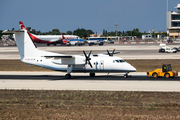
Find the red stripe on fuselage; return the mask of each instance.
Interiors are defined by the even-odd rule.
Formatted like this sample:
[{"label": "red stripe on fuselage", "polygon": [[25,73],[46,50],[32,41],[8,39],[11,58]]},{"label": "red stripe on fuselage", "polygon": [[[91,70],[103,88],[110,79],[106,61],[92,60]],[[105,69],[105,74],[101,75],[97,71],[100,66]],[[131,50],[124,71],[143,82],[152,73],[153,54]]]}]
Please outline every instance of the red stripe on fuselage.
[{"label": "red stripe on fuselage", "polygon": [[53,43],[50,41],[46,41],[39,39],[31,34],[29,31],[28,33],[33,41],[33,42],[38,43]]}]

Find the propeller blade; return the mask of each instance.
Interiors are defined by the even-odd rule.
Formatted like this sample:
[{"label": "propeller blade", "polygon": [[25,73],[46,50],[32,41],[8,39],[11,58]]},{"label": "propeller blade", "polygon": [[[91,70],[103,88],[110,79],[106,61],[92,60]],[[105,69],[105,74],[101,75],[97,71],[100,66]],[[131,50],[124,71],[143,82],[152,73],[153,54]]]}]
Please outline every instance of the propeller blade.
[{"label": "propeller blade", "polygon": [[85,64],[87,64],[87,56],[84,50],[83,51],[83,52],[85,56],[86,60]]},{"label": "propeller blade", "polygon": [[93,50],[91,50],[88,56],[88,58],[89,58],[92,51]]},{"label": "propeller blade", "polygon": [[107,51],[108,55],[111,56],[108,50]]},{"label": "propeller blade", "polygon": [[93,68],[91,62],[89,60],[89,64],[91,68]]},{"label": "propeller blade", "polygon": [[115,50],[114,48],[112,55],[113,57],[113,55],[115,51]]},{"label": "propeller blade", "polygon": [[115,51],[115,48],[111,54],[110,52],[110,56],[113,56]]},{"label": "propeller blade", "polygon": [[85,65],[86,64],[88,63],[92,69],[92,65],[90,61],[92,59],[90,57],[92,50],[90,52],[88,55],[88,57],[86,54],[84,50],[83,49],[84,56],[85,54],[86,61]]},{"label": "propeller blade", "polygon": [[84,50],[83,51],[83,52],[87,60],[87,56]]}]

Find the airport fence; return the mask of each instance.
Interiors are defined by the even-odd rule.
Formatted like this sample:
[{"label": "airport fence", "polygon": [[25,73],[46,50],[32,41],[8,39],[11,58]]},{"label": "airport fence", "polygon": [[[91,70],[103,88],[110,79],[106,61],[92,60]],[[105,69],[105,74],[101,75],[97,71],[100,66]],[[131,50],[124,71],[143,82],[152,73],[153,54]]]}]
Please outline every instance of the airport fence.
[{"label": "airport fence", "polygon": [[[126,43],[124,44],[133,43],[167,43],[168,41],[167,40],[167,39],[160,38],[162,39],[155,38],[149,39],[145,39],[134,37],[120,37],[122,38],[118,38],[113,40],[115,44],[122,44]],[[174,43],[180,43],[180,40],[178,39],[170,39],[172,40],[168,42]]]}]

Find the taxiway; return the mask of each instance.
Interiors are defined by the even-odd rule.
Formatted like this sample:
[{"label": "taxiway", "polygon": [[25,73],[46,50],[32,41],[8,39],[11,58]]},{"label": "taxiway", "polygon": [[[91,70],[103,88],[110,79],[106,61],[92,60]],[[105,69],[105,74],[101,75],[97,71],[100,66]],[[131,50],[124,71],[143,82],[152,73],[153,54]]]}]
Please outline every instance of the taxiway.
[{"label": "taxiway", "polygon": [[170,92],[180,91],[180,81],[179,76],[174,78],[164,79],[166,78],[158,78],[156,79],[151,77],[147,77],[145,72],[143,72],[129,73],[133,76],[128,78],[123,78],[123,74],[110,74],[108,75],[104,73],[100,73],[95,76],[96,77],[91,77],[86,73],[72,73],[72,79],[65,79],[64,76],[65,73],[57,72],[9,72],[1,71],[0,74],[0,89],[23,89],[44,90],[98,90],[119,91],[165,91],[167,92],[172,91]]},{"label": "taxiway", "polygon": [[[82,50],[83,51],[84,49],[87,53],[88,52],[91,50],[92,50],[92,54],[106,53],[106,51],[107,49],[111,51],[114,49],[116,49],[116,51],[120,51],[122,53],[118,54],[116,54],[114,55],[125,59],[180,59],[180,52],[174,53],[159,53],[158,51],[160,47],[159,48],[159,44],[141,44],[127,45],[129,44],[123,45],[117,45],[107,44],[103,46],[95,46],[97,45],[91,46],[38,46],[38,49],[46,51],[48,51],[63,54],[70,54],[74,55],[79,54],[83,54]],[[20,56],[17,47],[13,46],[15,47],[0,47],[0,59],[20,59]],[[180,45],[178,44],[170,44],[167,46],[174,48],[172,47],[177,47]]]}]

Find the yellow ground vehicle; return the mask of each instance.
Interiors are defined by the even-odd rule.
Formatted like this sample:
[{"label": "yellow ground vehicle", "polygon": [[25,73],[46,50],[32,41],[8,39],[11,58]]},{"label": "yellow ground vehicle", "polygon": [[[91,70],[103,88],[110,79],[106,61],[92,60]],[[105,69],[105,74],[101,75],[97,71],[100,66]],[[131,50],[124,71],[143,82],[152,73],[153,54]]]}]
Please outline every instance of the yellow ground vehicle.
[{"label": "yellow ground vehicle", "polygon": [[155,69],[157,70],[147,72],[147,76],[150,77],[148,76],[153,76],[155,78],[159,77],[163,77],[163,76],[167,78],[172,77],[178,76],[178,71],[172,71],[171,64],[163,64],[162,67],[162,69]]}]

